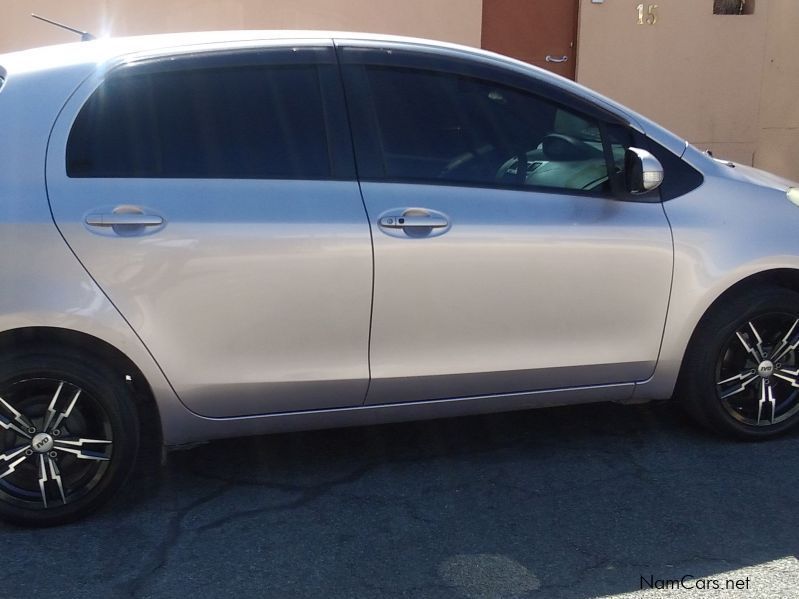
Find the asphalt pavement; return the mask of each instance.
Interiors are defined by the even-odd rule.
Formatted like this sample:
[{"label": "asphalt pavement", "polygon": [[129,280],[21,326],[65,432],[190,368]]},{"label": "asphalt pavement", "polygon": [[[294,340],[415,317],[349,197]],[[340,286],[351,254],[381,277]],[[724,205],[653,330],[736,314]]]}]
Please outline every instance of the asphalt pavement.
[{"label": "asphalt pavement", "polygon": [[2,525],[2,599],[41,597],[324,597],[493,598],[684,597],[799,597],[799,432],[768,443],[741,443],[722,439],[691,425],[668,403],[644,406],[594,405],[415,423],[290,434],[221,441],[169,454],[165,465],[140,475],[109,507],[84,522],[48,530],[27,530]]}]

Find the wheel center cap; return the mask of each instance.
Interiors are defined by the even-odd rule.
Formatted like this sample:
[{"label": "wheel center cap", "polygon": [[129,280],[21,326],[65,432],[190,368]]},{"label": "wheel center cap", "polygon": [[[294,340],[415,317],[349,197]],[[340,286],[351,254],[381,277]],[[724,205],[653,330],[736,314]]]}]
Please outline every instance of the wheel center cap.
[{"label": "wheel center cap", "polygon": [[31,448],[34,452],[41,453],[46,453],[53,449],[54,443],[52,436],[46,433],[39,433],[33,437],[31,444]]},{"label": "wheel center cap", "polygon": [[758,374],[764,379],[769,378],[773,374],[774,370],[774,365],[770,360],[766,360],[761,362],[757,370]]}]

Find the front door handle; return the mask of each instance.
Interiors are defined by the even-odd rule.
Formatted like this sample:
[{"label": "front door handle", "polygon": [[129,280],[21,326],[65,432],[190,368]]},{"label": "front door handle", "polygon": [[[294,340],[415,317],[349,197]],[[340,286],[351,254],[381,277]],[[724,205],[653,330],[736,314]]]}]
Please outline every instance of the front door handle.
[{"label": "front door handle", "polygon": [[388,210],[378,216],[377,223],[381,231],[388,236],[399,238],[430,238],[446,234],[450,229],[452,224],[448,216],[441,212],[425,208],[396,208]]},{"label": "front door handle", "polygon": [[85,219],[86,224],[95,227],[134,226],[151,227],[163,225],[164,220],[161,216],[138,213],[113,213],[99,213],[89,214]]},{"label": "front door handle", "polygon": [[399,216],[387,216],[380,219],[379,223],[381,227],[392,229],[419,228],[442,228],[447,227],[449,223],[446,218],[438,216],[409,216],[401,215]]}]

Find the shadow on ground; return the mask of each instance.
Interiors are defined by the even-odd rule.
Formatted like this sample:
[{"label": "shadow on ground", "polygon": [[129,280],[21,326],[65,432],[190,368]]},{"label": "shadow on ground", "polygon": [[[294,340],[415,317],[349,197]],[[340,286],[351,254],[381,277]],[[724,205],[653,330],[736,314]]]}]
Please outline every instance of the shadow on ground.
[{"label": "shadow on ground", "polygon": [[[668,403],[649,406],[596,405],[365,428],[290,434],[216,442],[170,455],[164,467],[137,481],[106,510],[85,522],[44,532],[2,527],[4,578],[20,585],[5,585],[3,597],[27,597],[38,594],[156,597],[227,596],[234,593],[260,597],[411,597],[415,598],[596,597],[640,591],[642,577],[679,578],[685,575],[726,579],[730,572],[777,562],[792,564],[797,553],[799,521],[799,438],[796,434],[768,443],[733,443],[692,427]],[[768,571],[735,597],[764,596],[769,585],[796,584],[796,572]]]}]

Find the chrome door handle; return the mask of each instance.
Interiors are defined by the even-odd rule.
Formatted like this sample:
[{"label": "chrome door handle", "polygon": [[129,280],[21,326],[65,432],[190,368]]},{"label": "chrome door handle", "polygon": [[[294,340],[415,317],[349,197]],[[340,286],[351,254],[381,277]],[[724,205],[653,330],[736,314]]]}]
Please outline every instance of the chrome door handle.
[{"label": "chrome door handle", "polygon": [[550,55],[546,55],[546,62],[551,63],[563,63],[568,61],[568,56],[564,55],[558,58],[554,57]]},{"label": "chrome door handle", "polygon": [[447,227],[449,223],[445,218],[437,216],[388,216],[380,219],[379,223],[381,227],[392,229],[417,228],[442,228]]},{"label": "chrome door handle", "polygon": [[96,213],[88,215],[85,219],[87,225],[98,227],[131,226],[141,226],[145,227],[160,226],[165,222],[161,216],[136,213]]}]

